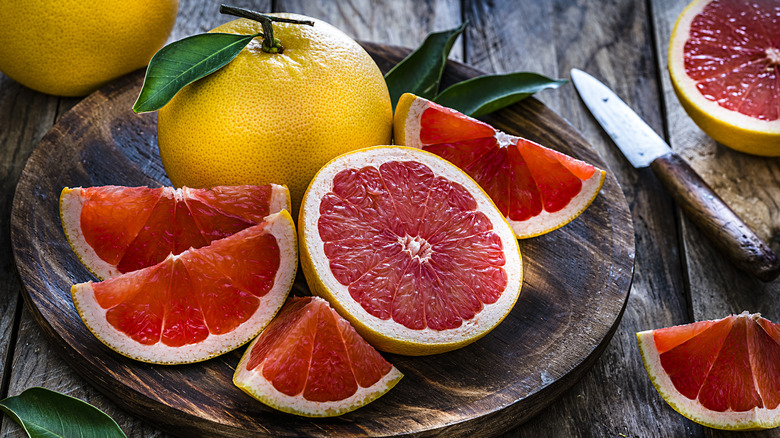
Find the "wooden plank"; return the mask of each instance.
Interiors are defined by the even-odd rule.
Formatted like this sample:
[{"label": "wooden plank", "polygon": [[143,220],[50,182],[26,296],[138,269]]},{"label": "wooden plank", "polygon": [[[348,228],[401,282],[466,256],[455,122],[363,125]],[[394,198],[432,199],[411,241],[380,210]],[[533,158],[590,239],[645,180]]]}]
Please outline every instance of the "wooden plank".
[{"label": "wooden plank", "polygon": [[[377,2],[366,0],[356,0],[332,2],[313,2],[305,0],[278,0],[276,3],[277,11],[298,13],[321,19],[340,29],[355,39],[413,48],[419,46],[429,32],[454,28],[461,24],[460,2],[455,0],[436,0],[420,1],[412,0]],[[453,46],[450,57],[457,60],[463,60],[463,47],[462,39]]]},{"label": "wooden plank", "polygon": [[[724,201],[776,252],[780,252],[780,185],[777,180],[780,173],[780,159],[756,157],[734,151],[716,142],[703,133],[685,113],[673,91],[667,72],[667,60],[665,56],[661,59],[663,68],[662,83],[671,145],[676,152],[683,156]],[[780,291],[780,280],[762,283],[737,270],[686,218],[682,218],[686,267],[688,272],[693,315],[696,320],[721,318],[729,314],[744,311],[759,312],[769,320],[780,321],[780,302],[776,299]],[[676,18],[688,2],[684,0],[658,0],[654,2],[653,12],[659,51],[665,54]]]},{"label": "wooden plank", "polygon": [[[0,228],[8,231],[12,203],[16,184],[25,162],[35,145],[54,122],[58,98],[41,94],[26,88],[0,73],[0,142],[0,162],[4,164],[0,169],[0,194]],[[20,286],[12,254],[10,236],[7,231],[0,234],[0,373],[3,377],[0,398],[7,394],[11,371],[10,360],[18,330],[17,326],[22,304],[19,294]],[[1,420],[3,425],[12,421],[4,415]]]},{"label": "wooden plank", "polygon": [[[649,170],[637,171],[631,167],[584,108],[571,84],[557,90],[543,92],[540,98],[570,121],[601,154],[615,174],[631,207],[636,236],[636,269],[630,297],[620,326],[603,356],[585,377],[558,401],[526,424],[510,432],[507,436],[546,436],[552,433],[563,436],[658,436],[661,430],[663,436],[701,436],[702,430],[678,415],[658,397],[644,370],[636,343],[635,332],[685,322],[687,316],[683,277],[681,273],[673,205]],[[600,2],[558,0],[554,2],[466,2],[465,17],[475,23],[491,23],[484,32],[474,31],[467,40],[467,62],[489,71],[510,71],[529,70],[552,76],[569,77],[569,68],[576,67],[587,71],[608,83],[660,133],[663,127],[650,27],[644,2],[614,1],[607,7]]]},{"label": "wooden plank", "polygon": [[[687,4],[688,0],[652,0],[652,14],[661,69],[661,82],[670,143],[673,149],[689,162],[692,166],[723,200],[776,252],[780,252],[780,185],[777,180],[780,173],[780,159],[756,157],[734,151],[712,140],[688,117],[673,91],[668,73],[667,50],[672,30],[678,16]],[[716,319],[745,310],[756,312],[775,322],[780,321],[780,302],[776,298],[780,292],[780,280],[763,283],[736,269],[732,263],[724,257],[688,219],[678,213],[683,237],[684,261],[690,296],[692,319],[697,320]],[[779,430],[744,433],[748,437],[779,437]],[[710,437],[732,436],[727,432],[705,428],[704,435]]]},{"label": "wooden plank", "polygon": [[[129,437],[165,437],[170,436],[148,425],[120,408],[82,379],[53,351],[26,310],[22,312],[18,337],[13,347],[13,364],[20,364],[4,370],[11,338],[14,315],[20,310],[21,302],[18,298],[19,285],[10,250],[10,238],[6,232],[0,235],[4,256],[2,260],[4,269],[0,275],[0,293],[4,294],[0,304],[0,365],[8,381],[7,395],[17,395],[28,387],[41,386],[60,391],[89,402],[111,415]],[[0,162],[12,164],[3,168],[2,179],[4,197],[0,200],[3,213],[0,224],[7,230],[14,187],[27,157],[41,138],[58,118],[82,99],[47,96],[22,87],[0,74],[0,126],[13,127],[9,130],[0,130]],[[177,40],[195,33],[206,31],[233,18],[218,13],[220,1],[180,0],[177,21],[169,41]],[[6,416],[3,416],[0,437],[25,437],[24,431]],[[263,2],[237,0],[230,3],[241,7],[254,8],[270,8],[270,0]]]},{"label": "wooden plank", "polygon": [[[165,438],[169,436],[131,415],[106,398],[87,382],[79,377],[73,370],[51,347],[44,337],[39,327],[25,307],[19,331],[19,341],[16,345],[13,362],[13,374],[9,394],[15,395],[30,387],[42,386],[78,398],[94,405],[113,418],[128,437]],[[0,436],[12,438],[23,438],[27,436],[21,428],[9,419],[0,430]]]}]

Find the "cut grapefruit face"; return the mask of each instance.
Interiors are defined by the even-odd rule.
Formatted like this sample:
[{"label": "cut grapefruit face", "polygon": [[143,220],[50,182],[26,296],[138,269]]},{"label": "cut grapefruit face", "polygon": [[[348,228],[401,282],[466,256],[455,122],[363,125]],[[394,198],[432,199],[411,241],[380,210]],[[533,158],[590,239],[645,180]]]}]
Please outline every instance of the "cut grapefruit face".
[{"label": "cut grapefruit face", "polygon": [[330,307],[326,301],[318,297],[292,297],[279,314],[249,347],[237,367],[233,382],[245,392],[269,406],[288,413],[311,417],[325,417],[341,415],[363,406],[386,393],[402,378],[402,373],[385,360],[372,346],[362,339],[351,325]]},{"label": "cut grapefruit face", "polygon": [[504,133],[483,122],[407,92],[398,100],[394,120],[394,139],[396,144],[422,149],[442,157],[459,167],[480,184],[506,218],[518,238],[534,237],[562,227],[580,215],[594,200],[604,182],[606,173],[598,168],[528,140]]},{"label": "cut grapefruit face", "polygon": [[266,216],[290,208],[290,196],[286,187],[275,185],[259,186],[224,186],[211,189],[126,187],[110,186],[83,188],[64,188],[60,197],[60,214],[64,232],[72,248],[84,265],[101,280],[159,263],[171,254],[177,255],[190,248],[198,248],[262,222]]},{"label": "cut grapefruit face", "polygon": [[197,249],[189,249],[178,255],[170,255],[158,264],[96,283],[90,282],[73,285],[71,292],[76,309],[85,324],[95,336],[112,349],[130,358],[150,363],[177,364],[202,361],[234,349],[254,338],[270,321],[282,305],[291,289],[297,268],[297,241],[293,222],[288,212],[284,210],[269,216],[261,223]]},{"label": "cut grapefruit face", "polygon": [[359,333],[378,349],[401,354],[418,355],[448,351],[470,343],[488,333],[509,313],[518,297],[522,282],[522,263],[517,241],[506,221],[479,185],[459,169],[440,157],[418,149],[384,146],[365,149],[343,155],[326,164],[313,179],[305,195],[299,218],[302,267],[311,290],[326,299],[355,326]]},{"label": "cut grapefruit face", "polygon": [[647,372],[660,395],[678,412],[695,422],[709,427],[730,430],[771,429],[780,425],[780,324],[775,324],[755,314],[744,312],[739,315],[731,315],[720,320],[702,321],[690,324],[641,332],[637,334],[640,350]]},{"label": "cut grapefruit face", "polygon": [[763,156],[780,156],[780,37],[780,10],[776,1],[768,0],[751,1],[743,0],[699,0],[690,4],[678,18],[670,39],[668,62],[672,85],[684,109],[701,129],[718,142],[740,151]]}]

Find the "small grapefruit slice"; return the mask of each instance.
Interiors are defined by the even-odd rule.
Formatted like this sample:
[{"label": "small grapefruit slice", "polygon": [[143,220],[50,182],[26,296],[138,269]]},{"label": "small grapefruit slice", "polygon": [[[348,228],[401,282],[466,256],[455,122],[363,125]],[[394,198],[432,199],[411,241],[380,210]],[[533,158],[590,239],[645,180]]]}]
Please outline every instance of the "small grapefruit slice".
[{"label": "small grapefruit slice", "polygon": [[481,185],[507,219],[518,238],[530,238],[558,229],[575,219],[592,203],[603,184],[606,173],[591,165],[523,138],[506,134],[485,123],[407,92],[398,100],[394,120],[394,139],[396,144],[419,148],[443,157],[462,169]]},{"label": "small grapefruit slice", "polygon": [[330,307],[326,301],[318,297],[292,297],[258,338],[250,345],[236,368],[234,383],[245,392],[269,406],[285,412],[310,417],[326,417],[340,415],[354,410],[365,405],[386,393],[402,378],[402,373],[385,360],[372,346],[362,339],[351,325]]},{"label": "small grapefruit slice", "polygon": [[210,245],[169,256],[158,264],[96,283],[90,281],[72,286],[71,293],[75,306],[84,323],[96,337],[109,347],[121,354],[140,361],[163,364],[176,364],[202,361],[234,349],[254,338],[270,321],[282,305],[291,289],[297,268],[297,241],[293,221],[286,209],[267,217],[265,221],[223,239],[213,241]]},{"label": "small grapefruit slice", "polygon": [[224,186],[211,189],[172,188],[168,187],[157,188],[110,186],[82,188],[64,188],[60,197],[60,214],[64,232],[72,248],[84,265],[101,280],[159,263],[171,253],[177,255],[191,247],[198,248],[262,222],[267,215],[290,208],[290,196],[286,187],[274,185],[261,186]]},{"label": "small grapefruit slice", "polygon": [[299,217],[302,268],[311,290],[326,299],[375,347],[384,351],[410,355],[439,353],[463,346],[485,335],[502,321],[516,303],[522,283],[522,263],[517,241],[506,221],[482,189],[461,170],[438,156],[413,148],[385,146],[360,150],[340,156],[325,165],[315,176],[305,194]]},{"label": "small grapefruit slice", "polygon": [[721,319],[640,332],[637,336],[644,365],[655,387],[667,403],[684,416],[695,422],[709,427],[728,430],[744,430],[773,428],[780,425],[780,324],[775,324],[755,314],[743,313]]},{"label": "small grapefruit slice", "polygon": [[738,151],[765,156],[780,156],[780,37],[780,9],[775,1],[698,0],[691,3],[679,16],[671,35],[668,56],[669,70],[672,84],[682,106],[698,126],[713,139]]}]

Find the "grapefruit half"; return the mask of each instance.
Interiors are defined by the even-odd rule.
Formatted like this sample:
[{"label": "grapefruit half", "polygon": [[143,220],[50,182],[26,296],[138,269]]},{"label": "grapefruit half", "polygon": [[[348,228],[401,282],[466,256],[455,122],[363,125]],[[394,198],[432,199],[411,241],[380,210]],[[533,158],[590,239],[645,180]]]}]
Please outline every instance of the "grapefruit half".
[{"label": "grapefruit half", "polygon": [[362,339],[350,324],[330,307],[326,301],[318,297],[292,297],[282,309],[279,314],[249,347],[236,368],[234,383],[245,392],[269,406],[285,412],[311,417],[324,417],[341,415],[365,405],[386,393],[402,378],[402,374],[382,357],[372,346]]},{"label": "grapefruit half", "polygon": [[270,321],[282,305],[291,289],[297,268],[297,240],[292,219],[286,209],[269,216],[261,223],[197,249],[192,248],[177,255],[170,254],[160,263],[97,283],[89,282],[74,285],[71,289],[74,304],[83,322],[95,336],[110,348],[130,358],[150,363],[177,364],[202,361],[234,349],[255,337]]},{"label": "grapefruit half", "polygon": [[768,0],[699,0],[691,3],[679,16],[671,36],[668,54],[669,70],[672,84],[682,106],[698,126],[713,139],[736,150],[763,156],[780,156],[780,9],[776,1]]},{"label": "grapefruit half", "polygon": [[504,133],[483,122],[409,93],[400,96],[394,119],[394,140],[396,144],[419,148],[443,157],[462,169],[481,185],[505,216],[518,238],[534,237],[562,227],[577,217],[592,203],[603,184],[606,173],[591,165],[525,139]]},{"label": "grapefruit half", "polygon": [[637,336],[644,365],[654,385],[662,397],[678,412],[695,422],[709,427],[730,430],[745,430],[775,428],[780,424],[780,324],[775,324],[755,314],[744,313],[720,319],[640,332]]},{"label": "grapefruit half", "polygon": [[504,218],[478,184],[462,171],[438,156],[413,148],[385,146],[364,149],[342,155],[327,163],[313,179],[304,197],[299,217],[299,239],[301,243],[301,264],[311,291],[326,299],[349,320],[361,335],[378,349],[401,354],[420,355],[448,351],[465,345],[485,335],[503,320],[515,304],[522,286],[522,263],[517,241]]},{"label": "grapefruit half", "polygon": [[286,187],[275,185],[259,186],[224,186],[208,189],[105,186],[84,188],[63,188],[60,198],[60,213],[63,229],[70,245],[83,264],[101,280],[159,263],[171,254],[177,255],[191,247],[198,248],[262,222],[266,216],[290,208],[290,196]]}]

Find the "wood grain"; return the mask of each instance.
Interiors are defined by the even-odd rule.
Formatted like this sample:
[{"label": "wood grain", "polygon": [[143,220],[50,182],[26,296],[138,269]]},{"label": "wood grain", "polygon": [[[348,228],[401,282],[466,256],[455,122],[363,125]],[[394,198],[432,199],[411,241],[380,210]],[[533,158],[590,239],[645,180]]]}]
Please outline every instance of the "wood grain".
[{"label": "wood grain", "polygon": [[[677,17],[687,5],[687,0],[653,0],[652,16],[664,111],[667,120],[668,140],[674,151],[680,154],[737,215],[776,253],[780,250],[780,159],[757,157],[733,151],[711,139],[698,128],[681,107],[670,83],[666,54],[670,36]],[[690,321],[716,319],[745,310],[756,312],[775,322],[780,321],[780,280],[763,283],[738,270],[687,218],[678,214],[682,239],[681,252],[687,277],[685,293],[690,303]],[[755,438],[780,437],[780,429],[741,433],[745,437]],[[733,437],[733,433],[703,428],[702,437]],[[650,401],[659,402],[661,396],[655,395]]]},{"label": "wood grain", "polygon": [[[455,28],[461,24],[460,2],[449,0],[398,0],[381,2],[366,0],[347,0],[326,2],[302,0],[276,0],[275,5],[277,11],[297,13],[320,18],[356,39],[406,47],[418,47],[429,32]],[[450,59],[463,61],[463,44],[459,41],[454,45],[450,54]]]},{"label": "wood grain", "polygon": [[[700,436],[703,428],[682,417],[661,400],[647,376],[638,351],[635,333],[642,330],[678,324],[689,319],[679,250],[673,203],[649,169],[638,171],[629,164],[585,108],[571,84],[541,93],[540,98],[574,125],[606,161],[615,175],[630,206],[636,235],[637,259],[632,287],[623,319],[606,351],[586,375],[556,402],[524,425],[509,432],[506,436],[535,438],[545,436],[588,437],[667,437]],[[604,80],[658,132],[663,132],[664,120],[658,109],[660,104],[651,27],[647,2],[554,0],[549,2],[466,2],[465,15],[476,27],[467,39],[467,62],[489,71],[531,70],[550,76],[568,78],[571,67],[580,68]]]},{"label": "wood grain", "polygon": [[661,182],[690,220],[709,238],[711,243],[715,246],[739,268],[748,274],[765,282],[770,282],[780,276],[780,259],[718,196],[682,158],[673,151],[654,160],[650,166]]},{"label": "wood grain", "polygon": [[[67,291],[71,283],[91,278],[67,246],[57,215],[57,198],[62,186],[117,184],[134,185],[167,183],[157,156],[154,115],[134,115],[128,110],[142,82],[140,73],[90,96],[61,119],[43,140],[31,158],[18,185],[12,227],[16,260],[25,285],[25,298],[51,344],[84,377],[131,412],[177,434],[205,436],[353,435],[401,433],[420,434],[446,431],[448,435],[497,434],[524,421],[553,400],[580,377],[601,352],[616,327],[625,302],[633,267],[633,236],[626,204],[611,174],[593,205],[579,218],[563,229],[523,244],[526,284],[515,309],[495,331],[475,344],[452,353],[419,358],[388,355],[388,359],[407,375],[390,393],[366,407],[337,419],[311,420],[278,413],[247,397],[229,382],[240,351],[199,364],[177,367],[154,366],[131,361],[108,350],[87,331],[76,314]],[[533,98],[489,118],[498,127],[542,142],[601,166],[601,159],[570,126],[539,102]],[[409,51],[367,43],[368,50],[391,65]],[[445,81],[465,78],[477,73],[464,65],[451,64]],[[55,163],[64,170],[52,172]]]},{"label": "wood grain", "polygon": [[[1,311],[4,337],[1,347],[12,352],[8,359],[9,368],[4,370],[4,382],[8,382],[4,395],[15,395],[32,386],[42,386],[63,392],[89,402],[109,414],[129,437],[162,438],[170,436],[129,413],[115,404],[80,377],[51,347],[27,311],[23,311],[18,293],[20,286],[15,267],[6,271],[11,279],[8,299],[3,299]],[[0,129],[0,147],[9,154],[2,157],[2,163],[9,163],[2,174],[15,184],[29,154],[40,139],[58,118],[79,102],[81,98],[60,98],[41,94],[25,88],[0,75],[0,106],[6,109],[0,111],[0,127],[11,127],[11,130]],[[217,12],[221,1],[180,0],[177,21],[168,42],[205,31],[233,18],[221,15]],[[22,438],[28,435],[8,417],[3,416],[0,436],[11,438]],[[271,1],[233,0],[234,5],[270,10]],[[10,265],[13,259],[10,246],[10,236],[5,232],[3,236],[8,242],[5,260]],[[8,203],[10,207],[14,188],[8,185]],[[15,138],[20,132],[23,137]],[[30,138],[30,131],[35,134]]]},{"label": "wood grain", "polygon": [[[683,0],[657,0],[653,9],[653,18],[656,31],[657,51],[664,56],[659,58],[666,115],[669,122],[669,140],[673,149],[685,159],[704,180],[745,223],[776,253],[780,250],[780,159],[752,156],[734,151],[707,137],[686,114],[674,94],[668,75],[665,55],[674,22],[687,3]],[[745,310],[756,312],[775,322],[780,321],[780,280],[764,283],[754,279],[739,270],[710,243],[705,237],[687,218],[680,217],[692,315],[695,320],[716,319]]]}]

